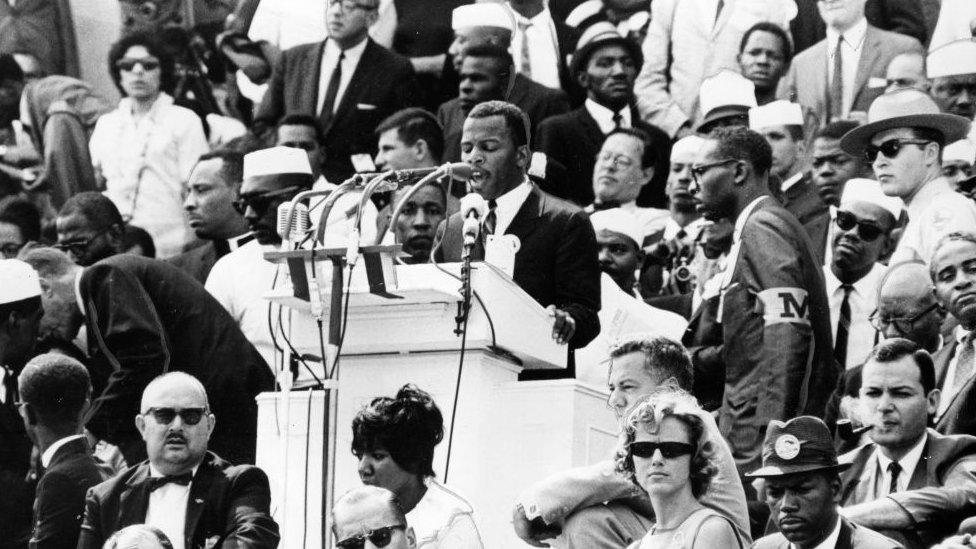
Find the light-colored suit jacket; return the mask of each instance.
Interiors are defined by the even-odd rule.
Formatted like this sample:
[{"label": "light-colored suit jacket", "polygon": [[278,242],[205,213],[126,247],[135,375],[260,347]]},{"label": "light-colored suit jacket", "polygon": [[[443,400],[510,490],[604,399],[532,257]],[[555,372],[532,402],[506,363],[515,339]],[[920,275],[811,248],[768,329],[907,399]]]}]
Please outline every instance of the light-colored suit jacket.
[{"label": "light-colored suit jacket", "polygon": [[[917,39],[905,35],[887,31],[868,25],[865,34],[855,79],[851,112],[866,112],[872,101],[884,92],[886,85],[885,77],[888,63],[900,53],[912,52],[926,53]],[[828,42],[824,39],[798,54],[794,59],[788,72],[780,82],[777,97],[802,104],[806,111],[815,114],[821,127],[829,116],[828,101]]]},{"label": "light-colored suit jacket", "polygon": [[768,21],[787,27],[797,10],[794,0],[726,0],[717,20],[715,20],[715,3],[698,0],[654,0],[651,6],[651,20],[643,47],[644,63],[634,85],[637,105],[643,119],[673,136],[685,122],[693,123],[702,116],[698,111],[699,88],[703,80],[725,69],[740,71],[736,59],[743,33],[757,22]]}]

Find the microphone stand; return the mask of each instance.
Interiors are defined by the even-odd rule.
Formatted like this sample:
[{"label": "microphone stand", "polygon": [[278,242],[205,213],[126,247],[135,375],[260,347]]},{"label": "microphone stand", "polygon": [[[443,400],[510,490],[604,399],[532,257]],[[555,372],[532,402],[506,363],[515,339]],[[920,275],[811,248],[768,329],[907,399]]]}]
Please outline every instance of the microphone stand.
[{"label": "microphone stand", "polygon": [[472,251],[475,244],[474,239],[471,243],[465,242],[463,246],[462,253],[461,280],[462,284],[461,289],[462,300],[458,304],[458,312],[455,318],[456,326],[454,332],[456,336],[462,336],[471,304],[471,261]]},{"label": "microphone stand", "polygon": [[[441,177],[446,175],[453,178],[453,172],[452,165],[449,163],[443,165],[435,171],[425,176],[416,183],[412,185],[404,196],[396,205],[392,213],[389,223],[384,231],[380,234],[378,234],[375,243],[377,245],[381,244],[386,235],[396,223],[403,209],[408,201],[424,186],[434,182]],[[393,230],[394,238],[396,233]]]}]

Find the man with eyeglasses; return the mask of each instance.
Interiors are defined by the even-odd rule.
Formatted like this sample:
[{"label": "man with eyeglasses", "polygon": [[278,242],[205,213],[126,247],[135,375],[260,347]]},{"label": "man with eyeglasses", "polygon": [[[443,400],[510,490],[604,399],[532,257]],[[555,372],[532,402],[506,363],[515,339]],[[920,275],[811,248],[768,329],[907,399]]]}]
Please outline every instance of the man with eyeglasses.
[{"label": "man with eyeglasses", "polygon": [[892,257],[891,262],[915,259],[929,262],[935,245],[942,236],[955,231],[970,230],[976,226],[976,203],[959,197],[941,174],[943,150],[946,144],[965,138],[972,121],[957,115],[942,113],[931,97],[919,90],[905,89],[884,94],[872,103],[868,113],[868,123],[851,130],[841,140],[841,148],[849,154],[863,157],[872,164],[873,171],[885,194],[902,198],[908,213],[908,222]]},{"label": "man with eyeglasses", "polygon": [[117,207],[111,199],[99,192],[89,191],[79,193],[69,198],[62,207],[55,220],[58,239],[55,247],[67,253],[75,263],[83,267],[89,266],[103,259],[123,252],[122,240],[125,223]]},{"label": "man with eyeglasses", "polygon": [[78,549],[98,549],[117,530],[133,524],[145,524],[159,529],[168,537],[174,549],[188,549],[198,547],[243,547],[255,549],[274,549],[279,543],[278,525],[270,515],[270,490],[268,478],[262,470],[251,465],[233,465],[207,449],[217,420],[209,405],[207,391],[198,379],[184,372],[170,372],[154,378],[144,389],[135,424],[145,444],[147,460],[132,466],[89,490]]},{"label": "man with eyeglasses", "polygon": [[335,502],[332,511],[332,527],[336,542],[335,549],[414,549],[418,544],[412,527],[407,524],[407,520],[395,495],[388,490],[375,486],[361,486],[348,491]]}]

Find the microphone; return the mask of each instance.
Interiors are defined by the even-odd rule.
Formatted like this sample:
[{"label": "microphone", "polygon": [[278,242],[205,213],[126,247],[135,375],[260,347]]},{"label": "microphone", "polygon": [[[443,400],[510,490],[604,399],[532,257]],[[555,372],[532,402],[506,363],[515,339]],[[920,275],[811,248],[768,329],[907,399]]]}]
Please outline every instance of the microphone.
[{"label": "microphone", "polygon": [[[297,203],[293,205],[291,202],[286,202],[279,205],[277,213],[276,231],[283,241],[288,240],[296,242],[300,242],[309,228],[309,214],[307,205],[303,203]],[[289,215],[292,211],[294,207],[293,213],[291,219]]]},{"label": "microphone", "polygon": [[[386,183],[376,188],[376,192],[385,192],[397,190],[402,183],[412,181],[439,171],[446,173],[450,172],[455,180],[462,181],[467,181],[482,171],[464,162],[457,162],[436,167],[395,170],[387,176]],[[362,181],[367,181],[388,172],[370,172],[356,174],[362,177]]]},{"label": "microphone", "polygon": [[462,232],[465,247],[473,246],[479,236],[481,225],[481,219],[485,214],[487,210],[487,203],[482,196],[476,193],[470,193],[461,198],[460,211],[464,221]]}]

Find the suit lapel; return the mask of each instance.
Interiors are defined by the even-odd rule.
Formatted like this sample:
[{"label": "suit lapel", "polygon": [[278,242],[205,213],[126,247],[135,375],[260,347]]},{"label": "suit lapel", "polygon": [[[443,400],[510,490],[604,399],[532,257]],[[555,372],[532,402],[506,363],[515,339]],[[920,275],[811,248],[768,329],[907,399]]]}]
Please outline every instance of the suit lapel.
[{"label": "suit lapel", "polygon": [[864,501],[873,499],[873,488],[870,483],[876,464],[876,460],[872,459],[874,455],[874,444],[869,444],[856,451],[851,468],[841,474],[843,482],[841,500],[842,505],[847,505],[855,501]]},{"label": "suit lapel", "polygon": [[721,31],[724,26],[728,22],[735,7],[736,0],[725,0],[722,10],[712,28],[711,37],[714,40]]},{"label": "suit lapel", "polygon": [[210,492],[215,479],[214,467],[210,453],[197,471],[192,483],[186,509],[185,528],[186,547],[191,547],[198,527],[206,505],[207,496]]},{"label": "suit lapel", "polygon": [[538,188],[533,183],[532,190],[524,202],[507,228],[504,234],[511,234],[517,236],[522,240],[535,229],[535,220],[540,217],[540,211],[542,206],[541,199]]},{"label": "suit lapel", "polygon": [[855,105],[868,80],[872,73],[871,69],[877,61],[881,53],[882,45],[879,37],[874,31],[872,26],[868,24],[865,34],[864,40],[861,47],[854,85],[851,105]]},{"label": "suit lapel", "polygon": [[585,145],[592,150],[599,150],[603,140],[604,134],[585,106],[581,106],[576,117],[577,121],[582,127],[583,131],[581,133],[583,137],[587,142]]},{"label": "suit lapel", "polygon": [[953,337],[950,343],[944,347],[944,349],[938,352],[934,358],[936,359],[935,365],[937,385],[940,388],[944,387],[948,366],[955,354],[958,343]]},{"label": "suit lapel", "polygon": [[371,39],[367,38],[367,42],[359,61],[347,86],[344,91],[335,114],[331,119],[329,127],[325,129],[326,135],[333,125],[346,116],[355,108],[355,104],[358,99],[357,91],[362,90],[369,89],[368,79],[372,76],[368,71],[370,66],[375,66],[376,62],[374,58],[376,54],[375,48],[378,47],[373,43]]},{"label": "suit lapel", "polygon": [[930,484],[927,479],[928,475],[928,464],[930,457],[932,438],[930,430],[930,434],[926,440],[921,457],[918,462],[913,473],[908,485],[908,490],[914,490],[926,487]]},{"label": "suit lapel", "polygon": [[149,464],[143,462],[128,481],[124,490],[119,495],[119,519],[118,524],[119,528],[134,524],[140,524],[145,521],[148,505],[148,493]]}]

